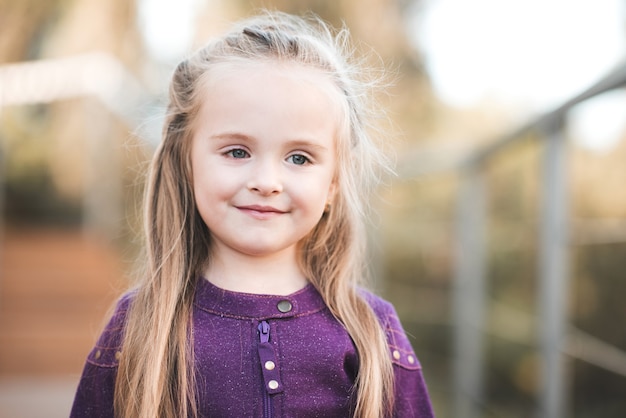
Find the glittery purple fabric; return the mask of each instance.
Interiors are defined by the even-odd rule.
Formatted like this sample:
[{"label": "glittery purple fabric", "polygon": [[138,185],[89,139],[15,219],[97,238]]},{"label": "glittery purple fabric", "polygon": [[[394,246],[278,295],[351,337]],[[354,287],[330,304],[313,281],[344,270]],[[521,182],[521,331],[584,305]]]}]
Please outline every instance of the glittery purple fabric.
[{"label": "glittery purple fabric", "polygon": [[[230,292],[218,288],[202,279],[196,293],[193,314],[193,335],[199,417],[281,417],[314,418],[350,417],[354,402],[352,388],[358,369],[358,357],[352,341],[340,323],[332,316],[313,286],[309,286],[289,296],[260,295]],[[113,391],[120,345],[122,327],[130,296],[122,299],[113,317],[88,357],[78,388],[70,418],[87,417],[113,417]],[[395,407],[391,416],[401,418],[428,418],[434,416],[419,363],[391,304],[365,291],[364,296],[373,308],[386,330],[395,373]]]}]

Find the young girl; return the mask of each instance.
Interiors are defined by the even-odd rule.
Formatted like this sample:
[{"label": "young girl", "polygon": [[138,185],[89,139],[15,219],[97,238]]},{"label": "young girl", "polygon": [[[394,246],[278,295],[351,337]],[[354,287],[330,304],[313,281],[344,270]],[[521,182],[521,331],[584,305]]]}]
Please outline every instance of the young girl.
[{"label": "young girl", "polygon": [[175,417],[432,417],[433,413],[419,363],[391,305],[357,286],[364,273],[364,205],[379,156],[370,138],[363,92],[343,58],[347,39],[346,29],[336,34],[317,19],[306,20],[279,13],[269,13],[246,21],[179,64],[174,73],[162,142],[154,157],[148,182],[146,205],[146,270],[137,286],[119,300],[115,313],[88,357],[70,416],[134,418]]}]

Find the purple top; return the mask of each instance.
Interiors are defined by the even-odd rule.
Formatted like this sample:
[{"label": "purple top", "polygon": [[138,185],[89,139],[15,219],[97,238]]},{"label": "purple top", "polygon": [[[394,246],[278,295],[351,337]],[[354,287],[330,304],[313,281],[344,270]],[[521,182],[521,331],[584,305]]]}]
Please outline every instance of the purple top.
[{"label": "purple top", "polygon": [[[348,417],[353,406],[352,388],[358,369],[358,356],[348,333],[332,315],[312,284],[288,296],[258,295],[225,291],[205,280],[201,280],[195,296],[193,312],[193,329],[199,417]],[[113,417],[113,392],[125,315],[130,297],[123,297],[115,313],[88,357],[78,388],[70,418],[87,417]],[[395,372],[395,406],[393,417],[410,417],[429,418],[434,416],[420,366],[392,305],[367,291],[363,294],[385,328]]]}]

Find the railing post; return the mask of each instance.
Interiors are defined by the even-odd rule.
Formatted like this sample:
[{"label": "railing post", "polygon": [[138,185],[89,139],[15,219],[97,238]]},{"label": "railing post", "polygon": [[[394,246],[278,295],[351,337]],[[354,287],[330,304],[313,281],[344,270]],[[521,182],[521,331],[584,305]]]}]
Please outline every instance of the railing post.
[{"label": "railing post", "polygon": [[[5,138],[0,135],[0,289],[2,285],[1,281],[5,274],[4,269],[5,267],[2,263],[4,247],[6,216],[6,199],[7,177],[8,171],[7,167],[8,159],[6,155],[8,146],[6,144]],[[0,90],[0,121],[3,113],[2,93]],[[4,303],[3,295],[0,291],[0,307]]]},{"label": "railing post", "polygon": [[564,384],[566,375],[565,360],[562,354],[566,335],[568,290],[568,216],[567,169],[566,164],[567,144],[562,131],[563,121],[561,117],[555,122],[547,127],[543,163],[542,206],[541,212],[539,256],[540,326],[541,373],[540,418],[561,418],[565,416],[565,399],[566,389]]},{"label": "railing post", "polygon": [[483,347],[486,244],[486,197],[484,176],[479,165],[471,165],[461,172],[456,219],[456,267],[453,297],[455,345],[454,380],[455,389],[454,418],[473,418],[478,416],[478,404],[482,403],[483,393]]}]

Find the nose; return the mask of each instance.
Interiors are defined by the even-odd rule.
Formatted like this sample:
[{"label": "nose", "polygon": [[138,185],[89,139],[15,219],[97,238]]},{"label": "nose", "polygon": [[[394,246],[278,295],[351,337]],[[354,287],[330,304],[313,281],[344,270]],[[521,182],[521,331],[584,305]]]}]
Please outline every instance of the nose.
[{"label": "nose", "polygon": [[260,161],[255,165],[255,169],[251,171],[248,183],[248,189],[253,192],[265,196],[281,193],[283,190],[283,185],[280,167],[278,163],[271,161]]}]

